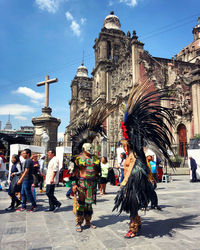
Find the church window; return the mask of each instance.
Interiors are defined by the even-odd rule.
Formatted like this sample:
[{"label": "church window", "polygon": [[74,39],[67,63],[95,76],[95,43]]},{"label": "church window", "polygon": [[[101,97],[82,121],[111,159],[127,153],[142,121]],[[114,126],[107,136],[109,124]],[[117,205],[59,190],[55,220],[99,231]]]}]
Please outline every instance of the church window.
[{"label": "church window", "polygon": [[111,57],[111,42],[109,41],[107,41],[107,59],[109,59],[110,61]]},{"label": "church window", "polygon": [[117,61],[119,53],[119,46],[115,44],[114,47],[114,51],[113,60],[116,61]]}]

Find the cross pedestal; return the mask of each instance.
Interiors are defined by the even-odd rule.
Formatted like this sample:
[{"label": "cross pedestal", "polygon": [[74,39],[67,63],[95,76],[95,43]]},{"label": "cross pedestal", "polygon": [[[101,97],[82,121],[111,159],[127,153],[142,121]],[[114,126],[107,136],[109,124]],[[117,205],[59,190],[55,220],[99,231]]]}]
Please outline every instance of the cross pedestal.
[{"label": "cross pedestal", "polygon": [[42,135],[43,135],[45,131],[49,137],[46,147],[47,152],[48,150],[56,147],[57,145],[57,134],[58,126],[60,125],[61,121],[51,115],[52,110],[49,106],[49,84],[59,81],[58,80],[57,78],[51,79],[49,79],[49,76],[45,76],[45,81],[37,83],[37,86],[45,86],[45,104],[43,108],[42,109],[42,113],[40,117],[32,118],[32,122],[34,126],[34,145],[36,145],[41,146],[42,142]]}]

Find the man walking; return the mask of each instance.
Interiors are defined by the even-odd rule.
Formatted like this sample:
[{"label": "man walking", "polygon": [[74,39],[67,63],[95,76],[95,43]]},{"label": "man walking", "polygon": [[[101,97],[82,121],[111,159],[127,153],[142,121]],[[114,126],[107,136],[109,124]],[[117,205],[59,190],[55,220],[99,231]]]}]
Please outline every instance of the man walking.
[{"label": "man walking", "polygon": [[28,211],[33,212],[34,212],[37,210],[37,206],[32,193],[33,175],[32,177],[33,169],[33,161],[30,159],[31,155],[31,150],[29,149],[25,149],[23,152],[23,158],[26,160],[24,166],[24,171],[21,177],[17,183],[17,185],[21,185],[22,184],[21,194],[22,196],[22,207],[17,210],[18,211],[25,211],[26,209],[26,205],[27,199],[31,202],[32,206],[30,210]]},{"label": "man walking", "polygon": [[55,155],[55,151],[56,150],[52,149],[48,151],[48,157],[50,160],[48,166],[46,177],[46,195],[48,196],[49,200],[49,205],[50,207],[45,211],[51,211],[55,212],[60,208],[61,204],[56,198],[54,195],[55,185],[56,184],[58,184],[59,180],[59,162]]},{"label": "man walking", "polygon": [[190,157],[189,156],[190,161],[190,165],[192,173],[192,178],[191,182],[197,182],[196,172],[197,168],[197,164],[194,158]]},{"label": "man walking", "polygon": [[[151,171],[151,167],[150,162],[152,161],[152,157],[147,150],[146,154],[146,158],[147,164],[149,168],[150,172],[149,173],[149,181],[151,182],[153,189],[152,187],[151,203],[151,209],[154,209],[161,210],[161,208],[158,204],[158,198],[157,194],[155,190],[157,186],[156,181],[154,178],[154,177]],[[154,158],[153,159],[154,161]]]}]

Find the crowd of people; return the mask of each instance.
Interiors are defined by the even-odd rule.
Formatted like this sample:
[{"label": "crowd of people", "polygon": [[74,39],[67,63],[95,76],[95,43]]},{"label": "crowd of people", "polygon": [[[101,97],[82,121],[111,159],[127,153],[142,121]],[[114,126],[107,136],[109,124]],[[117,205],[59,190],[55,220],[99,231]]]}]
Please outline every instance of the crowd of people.
[{"label": "crowd of people", "polygon": [[[9,189],[8,193],[11,198],[11,202],[10,206],[5,210],[9,211],[13,211],[16,209],[17,212],[25,211],[27,208],[27,202],[28,200],[31,204],[30,212],[35,212],[38,208],[36,203],[35,188],[39,185],[39,192],[45,192],[43,189],[44,185],[44,178],[46,184],[46,194],[49,200],[49,207],[47,211],[57,211],[61,205],[57,200],[54,194],[55,185],[58,184],[59,172],[59,162],[55,155],[55,149],[48,150],[48,158],[49,160],[48,167],[45,172],[45,156],[46,155],[42,154],[38,162],[38,157],[35,153],[31,156],[31,149],[26,149],[21,152],[20,156],[14,154],[11,161],[12,163],[11,171],[10,172]],[[16,193],[19,193],[20,198],[16,197]],[[20,209],[18,207],[21,205]]]},{"label": "crowd of people", "polygon": [[[27,210],[27,201],[31,202],[31,207],[29,211],[32,212],[37,211],[38,207],[37,208],[35,193],[34,195],[35,187],[39,187],[39,193],[45,192],[43,187],[46,187],[46,194],[49,200],[49,208],[45,211],[53,211],[55,212],[60,208],[61,204],[56,198],[54,194],[55,188],[59,181],[59,162],[55,155],[55,149],[48,150],[48,157],[49,161],[47,169],[45,166],[45,154],[41,155],[39,161],[37,153],[32,155],[30,149],[26,149],[21,152],[20,156],[15,154],[12,157],[12,166],[10,172],[10,182],[8,194],[11,198],[11,204],[5,211],[15,211],[19,212]],[[96,158],[96,169],[93,178],[95,184],[90,189],[95,192],[98,185],[100,191],[100,195],[106,195],[106,186],[108,181],[113,178],[107,178],[112,175],[115,178],[113,170],[108,162],[107,157],[103,156],[100,161]],[[150,169],[152,185],[153,185],[155,190],[157,181],[156,170],[153,158],[155,156],[147,155],[147,163]],[[120,177],[117,181],[119,186],[124,181],[124,167],[126,159],[127,158],[125,152],[120,154],[120,161],[117,167],[120,172]],[[71,171],[72,184],[66,194],[67,198],[71,199],[77,191],[80,192],[80,186],[77,190],[73,186],[73,176],[78,174]],[[154,190],[154,195],[151,201],[151,209],[159,209],[157,196]],[[89,170],[79,172],[82,174],[80,177],[87,175]],[[81,158],[77,158],[76,165],[81,166]],[[83,152],[81,156],[87,157],[87,148]],[[79,201],[85,197],[80,195]],[[93,194],[91,195],[90,199],[95,199]],[[78,204],[80,209],[82,204]],[[81,226],[80,224],[78,230],[80,230]],[[91,200],[92,204],[95,200]],[[15,194],[18,193],[19,197]]]},{"label": "crowd of people", "polygon": [[[30,211],[37,211],[37,206],[34,193],[35,191],[35,187],[39,187],[39,193],[45,192],[43,187],[46,187],[46,194],[49,199],[49,207],[46,211],[57,211],[61,205],[61,203],[57,201],[56,197],[54,195],[55,186],[59,181],[59,164],[58,160],[55,156],[55,150],[51,149],[48,153],[48,157],[49,161],[48,168],[45,167],[45,156],[43,153],[38,161],[38,155],[36,154],[31,155],[31,151],[28,149],[23,150],[20,155],[21,156],[14,154],[11,159],[12,165],[10,172],[10,183],[9,187],[8,194],[11,198],[11,202],[10,206],[5,210],[9,211],[13,211],[17,209],[17,211],[22,211],[26,210],[26,204],[27,200],[31,202],[31,207]],[[106,188],[107,182],[113,179],[108,176],[115,178],[113,170],[108,161],[106,156],[101,157],[99,174],[98,177],[98,186],[100,191],[100,195],[106,195]],[[120,173],[120,177],[117,181],[119,187],[122,182],[124,178],[124,166],[126,155],[124,152],[119,155],[121,160],[117,167]],[[156,186],[157,178],[155,174],[155,169],[150,168],[153,176],[152,180],[152,185]],[[72,185],[66,193],[67,198],[72,199],[71,193],[73,196]],[[152,208],[159,208],[156,202],[152,202]],[[149,164],[149,158],[154,156],[147,156],[147,164]],[[18,209],[17,208],[22,204],[22,207]],[[19,197],[15,195],[18,193]],[[150,165],[152,162],[150,160]]]},{"label": "crowd of people", "polygon": [[[48,172],[45,166],[45,154],[41,155],[38,161],[38,155],[34,153],[31,157],[31,151],[28,149],[23,150],[19,156],[15,154],[11,158],[12,165],[10,175],[10,183],[9,187],[8,194],[11,198],[11,205],[5,210],[12,211],[17,208],[22,204],[22,207],[16,211],[22,211],[26,209],[26,201],[28,200],[32,203],[31,211],[36,211],[37,207],[34,196],[35,187],[39,187],[39,193],[47,192],[46,193],[49,199],[49,207],[46,211],[57,211],[61,204],[62,203],[58,202],[54,195],[55,186],[59,181],[59,164],[58,160],[55,156],[55,152],[53,149],[48,152],[48,157],[50,161],[48,165]],[[154,154],[149,149],[146,153],[146,158],[147,164],[150,170],[149,175],[150,180],[154,190],[153,195],[151,201],[151,208],[161,210],[160,206],[158,204],[158,199],[155,190],[157,186],[158,179],[157,172],[158,167],[161,161],[158,156],[154,162]],[[109,176],[115,177],[112,168],[108,162],[107,157],[103,156],[100,163],[100,175],[98,181],[98,186],[100,191],[100,195],[106,195],[106,184],[110,180]],[[125,151],[120,154],[120,161],[117,167],[120,173],[120,177],[117,181],[119,187],[124,178],[124,168],[126,157]],[[191,182],[196,182],[197,180],[196,173],[197,165],[195,160],[190,156],[190,162],[192,174],[192,178]],[[1,152],[0,162],[1,166],[1,170],[5,171],[5,159]],[[72,199],[71,193],[73,196],[72,185],[67,192],[65,196],[69,199]],[[19,193],[19,198],[14,194]],[[4,171],[0,171],[1,174]],[[46,192],[44,189],[46,186]]]}]

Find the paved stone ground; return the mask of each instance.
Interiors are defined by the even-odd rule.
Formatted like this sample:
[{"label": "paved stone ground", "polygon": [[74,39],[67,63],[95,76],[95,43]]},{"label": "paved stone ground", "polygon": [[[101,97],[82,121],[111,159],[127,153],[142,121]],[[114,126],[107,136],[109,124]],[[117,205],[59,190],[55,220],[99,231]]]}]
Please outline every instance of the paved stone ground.
[{"label": "paved stone ground", "polygon": [[13,212],[10,213],[3,210],[8,206],[10,201],[6,192],[0,191],[0,246],[2,250],[29,249],[37,249],[74,250],[78,249],[83,250],[89,250],[104,249],[111,250],[118,249],[123,250],[127,249],[142,250],[160,250],[158,249],[169,250],[186,249],[193,250],[200,249],[200,183],[189,183],[188,176],[175,176],[172,183],[160,183],[157,190],[159,201],[163,211],[149,211],[145,214],[141,212],[143,224],[140,236],[133,239],[124,239],[123,236],[127,231],[128,227],[128,215],[124,214],[116,217],[116,213],[112,213],[113,201],[116,192],[119,188],[108,185],[108,195],[101,197],[98,194],[98,201],[96,206],[94,206],[94,211],[93,222],[99,227],[96,229],[88,229],[80,233],[75,232],[75,219],[72,210],[72,201],[65,198],[66,187],[58,187],[55,194],[62,203],[61,209],[56,213],[44,212],[44,209],[48,207],[48,201],[45,194],[38,194],[37,197],[40,210],[34,213],[26,212],[19,213]]}]

